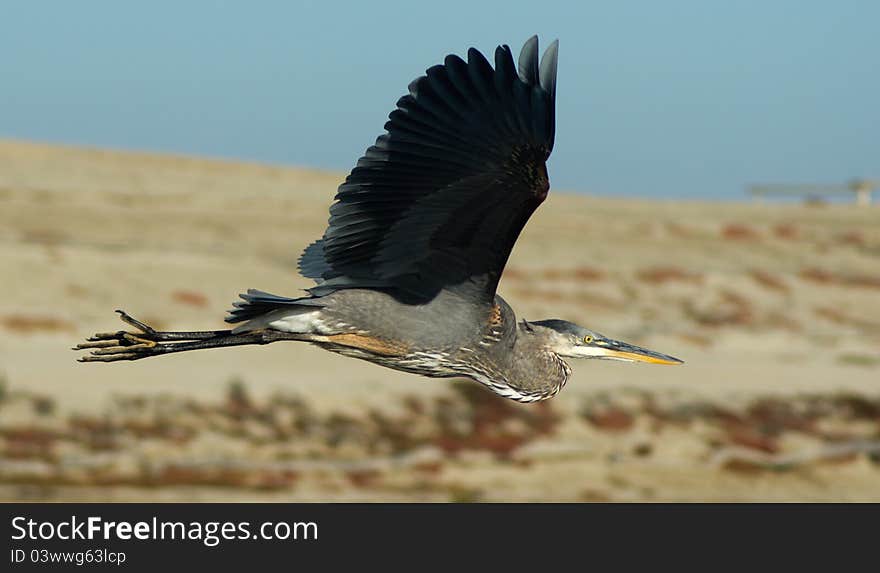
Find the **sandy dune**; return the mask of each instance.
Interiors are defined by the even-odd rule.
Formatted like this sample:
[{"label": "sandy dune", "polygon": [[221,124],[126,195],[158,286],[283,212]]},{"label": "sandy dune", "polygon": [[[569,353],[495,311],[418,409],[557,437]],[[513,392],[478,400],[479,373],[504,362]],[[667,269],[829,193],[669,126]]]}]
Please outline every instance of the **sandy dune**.
[{"label": "sandy dune", "polygon": [[555,193],[526,227],[499,290],[524,318],[560,317],[685,359],[682,368],[577,362],[573,379],[561,394],[542,406],[505,403],[474,385],[408,376],[296,343],[170,356],[136,363],[83,365],[68,348],[92,332],[119,329],[115,307],[167,329],[217,328],[237,293],[251,287],[289,295],[309,285],[294,272],[299,251],[325,228],[328,204],[344,174],[282,167],[0,141],[0,267],[4,288],[0,309],[0,492],[3,499],[550,500],[880,500],[880,210],[843,205],[818,206],[613,199]]}]

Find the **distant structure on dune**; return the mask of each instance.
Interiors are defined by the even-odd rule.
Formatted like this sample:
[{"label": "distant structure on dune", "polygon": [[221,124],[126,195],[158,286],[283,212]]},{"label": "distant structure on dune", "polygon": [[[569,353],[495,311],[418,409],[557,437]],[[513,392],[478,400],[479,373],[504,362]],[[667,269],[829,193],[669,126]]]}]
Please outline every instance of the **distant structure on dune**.
[{"label": "distant structure on dune", "polygon": [[747,191],[756,202],[763,202],[766,197],[773,196],[803,197],[808,200],[814,200],[821,199],[827,196],[854,196],[856,204],[860,206],[869,206],[872,202],[872,194],[880,185],[880,180],[854,179],[848,183],[836,185],[806,184],[760,184],[748,186]]}]

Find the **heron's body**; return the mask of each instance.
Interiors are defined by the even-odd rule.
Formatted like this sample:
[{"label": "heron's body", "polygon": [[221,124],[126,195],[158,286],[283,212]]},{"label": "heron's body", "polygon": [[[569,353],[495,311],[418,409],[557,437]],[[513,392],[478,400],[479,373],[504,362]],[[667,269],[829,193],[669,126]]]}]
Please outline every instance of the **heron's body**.
[{"label": "heron's body", "polygon": [[307,247],[299,261],[300,274],[317,282],[303,298],[288,298],[250,289],[226,319],[238,325],[230,331],[159,332],[121,312],[123,320],[141,331],[97,334],[76,348],[93,350],[86,362],[132,360],[176,352],[287,340],[310,342],[327,350],[402,371],[440,378],[462,376],[476,380],[500,395],[527,403],[554,396],[571,375],[565,357],[597,358],[672,364],[680,360],[608,338],[563,320],[520,321],[496,291],[504,266],[524,225],[549,194],[547,164],[555,139],[555,100],[558,44],[554,42],[539,61],[537,37],[526,41],[516,64],[507,45],[496,48],[494,69],[478,50],[469,49],[467,61],[452,55],[412,82],[385,125],[386,133],[376,140],[339,188],[324,236]]},{"label": "heron's body", "polygon": [[[525,402],[548,398],[560,390],[570,376],[570,369],[559,356],[547,350],[533,333],[537,327],[517,322],[514,310],[497,294],[492,304],[476,305],[454,293],[443,291],[425,304],[408,304],[383,291],[363,289],[343,289],[324,296],[296,300],[244,323],[235,332],[245,332],[267,328],[283,332],[309,335],[316,346],[347,356],[362,359],[394,369],[432,377],[471,377],[500,394]],[[400,332],[407,333],[406,339],[401,339]]]}]

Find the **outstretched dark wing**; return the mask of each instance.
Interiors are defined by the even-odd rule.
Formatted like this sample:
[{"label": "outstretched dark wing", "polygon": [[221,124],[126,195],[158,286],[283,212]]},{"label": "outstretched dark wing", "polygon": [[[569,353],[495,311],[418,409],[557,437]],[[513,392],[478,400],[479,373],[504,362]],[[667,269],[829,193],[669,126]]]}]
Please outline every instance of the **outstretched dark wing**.
[{"label": "outstretched dark wing", "polygon": [[555,125],[555,94],[558,42],[552,43],[539,63],[537,36],[526,41],[516,67],[508,45],[496,48],[494,69],[477,49],[469,49],[467,62],[452,54],[409,85],[409,94],[401,98],[385,126],[386,132],[369,148],[338,191],[324,238],[307,247],[300,260],[300,273],[319,282],[313,294],[354,286],[393,287],[428,299],[444,288],[491,300],[509,254],[527,220],[548,194],[549,185],[545,162],[553,148]]}]

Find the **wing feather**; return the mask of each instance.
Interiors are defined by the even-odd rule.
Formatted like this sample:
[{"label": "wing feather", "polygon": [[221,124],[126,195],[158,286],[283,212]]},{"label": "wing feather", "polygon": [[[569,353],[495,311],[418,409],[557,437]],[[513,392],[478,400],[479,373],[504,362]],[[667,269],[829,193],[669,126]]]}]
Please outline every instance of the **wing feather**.
[{"label": "wing feather", "polygon": [[433,297],[441,289],[462,290],[491,300],[508,256],[524,224],[546,196],[549,186],[545,163],[552,150],[555,133],[555,98],[558,43],[552,43],[539,62],[537,36],[527,40],[515,64],[509,46],[499,46],[494,53],[494,69],[477,49],[468,50],[467,61],[452,54],[410,84],[409,94],[400,98],[385,125],[386,132],[365,152],[338,191],[323,238],[307,247],[298,263],[302,275],[317,280],[316,295],[334,289],[370,285],[404,290],[423,298]]}]

